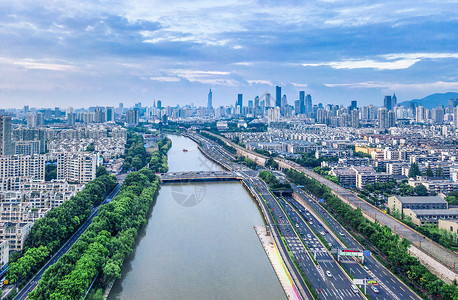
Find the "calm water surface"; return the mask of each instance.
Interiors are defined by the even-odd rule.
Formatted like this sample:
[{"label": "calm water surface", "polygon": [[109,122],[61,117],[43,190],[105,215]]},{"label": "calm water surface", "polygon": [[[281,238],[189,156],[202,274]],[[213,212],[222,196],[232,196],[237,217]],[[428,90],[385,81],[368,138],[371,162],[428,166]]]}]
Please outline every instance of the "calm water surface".
[{"label": "calm water surface", "polygon": [[[253,229],[253,225],[263,224],[261,216],[255,204],[240,183],[210,183],[204,184],[166,185],[162,187],[145,228],[140,232],[137,245],[133,253],[125,263],[121,279],[116,282],[108,299],[286,299],[284,293]],[[170,172],[185,171],[221,170],[219,166],[206,159],[198,150],[195,143],[186,138],[171,135],[173,145],[169,153],[169,164]]]}]

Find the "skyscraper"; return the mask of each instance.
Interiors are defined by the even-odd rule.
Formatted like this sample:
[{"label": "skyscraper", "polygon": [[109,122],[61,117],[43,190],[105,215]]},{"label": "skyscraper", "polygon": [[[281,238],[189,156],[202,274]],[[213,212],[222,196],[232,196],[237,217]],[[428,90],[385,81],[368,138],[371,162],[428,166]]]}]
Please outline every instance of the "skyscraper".
[{"label": "skyscraper", "polygon": [[353,111],[351,110],[357,109],[357,100],[353,100],[351,101],[350,110]]},{"label": "skyscraper", "polygon": [[383,107],[384,108],[379,108],[378,113],[377,111],[378,127],[380,129],[384,129],[388,128],[388,112],[387,108]]},{"label": "skyscraper", "polygon": [[357,109],[353,109],[351,112],[351,126],[354,128],[359,128],[359,111]]},{"label": "skyscraper", "polygon": [[211,88],[208,94],[208,96],[207,109],[211,109],[213,108],[212,105],[212,93]]},{"label": "skyscraper", "polygon": [[281,88],[280,86],[276,86],[276,99],[275,106],[277,107],[281,107]]},{"label": "skyscraper", "polygon": [[306,96],[305,105],[306,113],[309,117],[311,115],[313,111],[312,100],[311,96],[312,95],[308,94]]},{"label": "skyscraper", "polygon": [[236,107],[239,106],[240,106],[241,109],[243,106],[243,94],[238,94],[237,98]]},{"label": "skyscraper", "polygon": [[388,111],[393,109],[392,104],[392,97],[390,96],[385,96],[384,101],[384,109],[385,107]]},{"label": "skyscraper", "polygon": [[159,100],[157,102],[157,108],[158,110],[162,109],[162,102],[163,101]]},{"label": "skyscraper", "polygon": [[299,94],[299,111],[295,112],[297,113],[304,114],[306,113],[305,106],[306,108],[305,101],[305,91],[300,91]]},{"label": "skyscraper", "polygon": [[266,101],[265,100],[266,106],[267,107],[271,107],[271,95],[270,93],[266,93],[265,95]]},{"label": "skyscraper", "polygon": [[0,155],[13,155],[14,151],[12,141],[12,135],[11,116],[1,115],[0,116]]}]

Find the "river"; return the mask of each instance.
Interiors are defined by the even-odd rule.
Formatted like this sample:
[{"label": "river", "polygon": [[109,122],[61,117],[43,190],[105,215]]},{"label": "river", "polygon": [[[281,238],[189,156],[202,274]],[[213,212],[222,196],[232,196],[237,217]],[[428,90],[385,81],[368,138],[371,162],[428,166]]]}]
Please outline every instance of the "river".
[{"label": "river", "polygon": [[[163,185],[149,217],[147,225],[140,231],[134,251],[125,262],[121,279],[116,281],[108,299],[200,299],[287,299],[252,226],[264,224],[258,208],[240,183],[220,183]],[[201,154],[192,140],[171,134],[172,146],[169,152],[169,172],[221,170],[219,166],[210,161]]]}]

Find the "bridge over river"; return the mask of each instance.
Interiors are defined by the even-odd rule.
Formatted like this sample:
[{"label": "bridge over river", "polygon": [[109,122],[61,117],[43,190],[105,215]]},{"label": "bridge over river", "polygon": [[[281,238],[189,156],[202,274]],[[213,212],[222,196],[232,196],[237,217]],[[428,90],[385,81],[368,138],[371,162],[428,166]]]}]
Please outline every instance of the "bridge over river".
[{"label": "bridge over river", "polygon": [[235,181],[244,179],[237,174],[233,172],[225,171],[197,171],[195,172],[172,172],[159,174],[161,178],[163,184],[169,183],[182,182],[187,182],[208,181]]}]

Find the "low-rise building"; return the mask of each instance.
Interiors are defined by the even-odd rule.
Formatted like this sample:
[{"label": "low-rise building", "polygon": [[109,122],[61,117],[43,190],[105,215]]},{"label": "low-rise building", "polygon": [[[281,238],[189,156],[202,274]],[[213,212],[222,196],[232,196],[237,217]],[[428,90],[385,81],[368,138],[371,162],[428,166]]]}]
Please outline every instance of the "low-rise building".
[{"label": "low-rise building", "polygon": [[410,218],[412,222],[419,226],[423,225],[428,224],[438,225],[439,220],[458,220],[458,209],[404,209],[404,218]]},{"label": "low-rise building", "polygon": [[439,210],[443,210],[448,208],[448,204],[442,197],[438,196],[418,196],[404,197],[396,195],[388,198],[388,207],[393,211],[398,211],[402,214],[405,209],[418,210],[433,210],[431,209]]},{"label": "low-rise building", "polygon": [[0,240],[0,273],[1,273],[5,270],[8,265],[9,259],[9,242],[5,240]]},{"label": "low-rise building", "polygon": [[458,220],[447,220],[439,219],[438,224],[439,229],[443,229],[452,232],[450,233],[458,234]]}]

